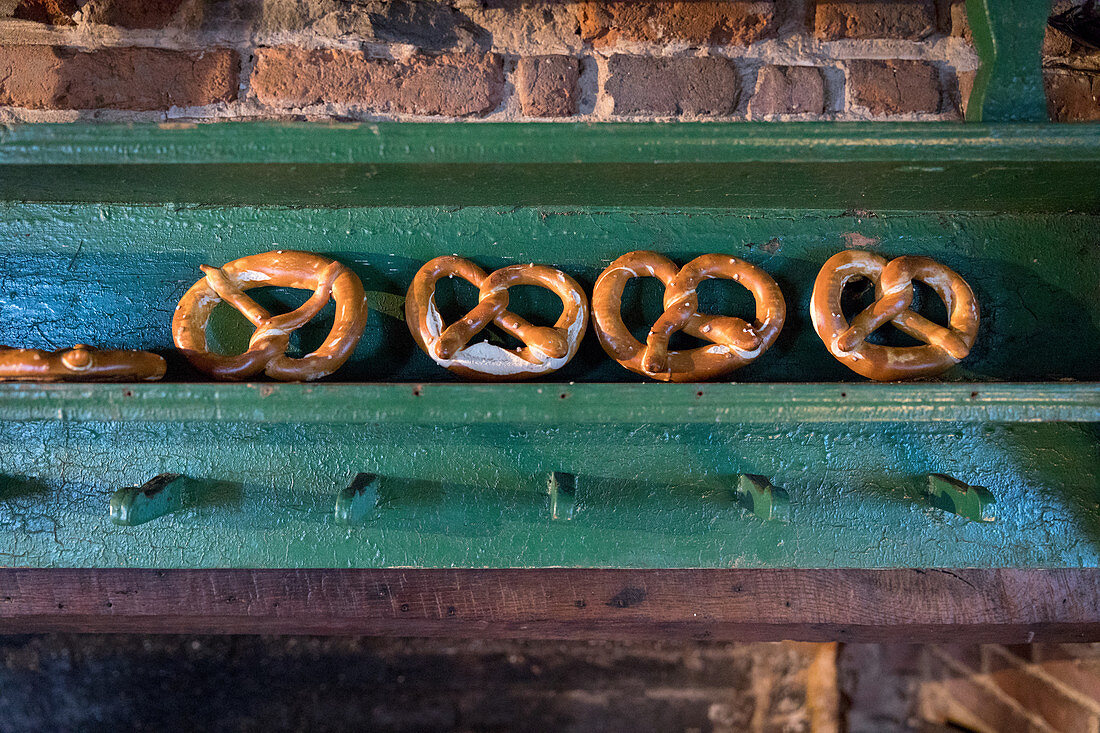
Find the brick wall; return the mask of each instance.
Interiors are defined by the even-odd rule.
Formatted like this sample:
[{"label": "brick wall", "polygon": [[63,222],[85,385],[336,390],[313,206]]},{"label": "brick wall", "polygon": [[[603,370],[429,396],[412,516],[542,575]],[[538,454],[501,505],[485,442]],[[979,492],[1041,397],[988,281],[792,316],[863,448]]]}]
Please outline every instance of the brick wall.
[{"label": "brick wall", "polygon": [[0,0],[0,61],[0,122],[23,120],[403,119],[552,120],[673,119],[958,119],[960,112],[959,78],[971,76],[979,63],[968,37],[960,0],[309,0]]},{"label": "brick wall", "polygon": [[[1048,111],[1051,119],[1059,121],[1100,121],[1100,51],[1086,47],[1059,31],[1048,27],[1043,49],[1044,61],[1044,79],[1048,100]],[[1080,2],[1080,0],[1054,0],[1054,12],[1060,12]]]},{"label": "brick wall", "polygon": [[838,664],[850,731],[962,730],[977,733],[1097,733],[1100,729],[1100,644],[970,645],[942,644],[925,646],[848,645],[842,650]]}]

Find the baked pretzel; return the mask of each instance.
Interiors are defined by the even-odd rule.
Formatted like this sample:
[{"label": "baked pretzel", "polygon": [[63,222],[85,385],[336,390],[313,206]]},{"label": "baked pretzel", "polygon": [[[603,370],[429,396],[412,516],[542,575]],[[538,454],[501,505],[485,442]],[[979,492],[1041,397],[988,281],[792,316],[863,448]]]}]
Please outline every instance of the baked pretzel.
[{"label": "baked pretzel", "polygon": [[[927,257],[905,256],[890,260],[869,252],[849,250],[836,254],[825,263],[816,279],[811,300],[811,317],[816,332],[834,356],[854,371],[868,378],[881,381],[906,379],[939,374],[967,356],[975,341],[979,324],[979,306],[969,285],[954,271]],[[926,283],[947,305],[949,328],[942,327],[910,310],[914,296],[913,279]],[[876,301],[848,322],[841,309],[841,294],[851,279],[866,277],[875,285]],[[865,338],[887,322],[892,322],[900,331],[927,343],[921,346],[893,347],[868,343]]]},{"label": "baked pretzel", "polygon": [[[281,250],[239,258],[220,267],[200,266],[206,276],[187,291],[178,304],[173,320],[173,337],[176,345],[196,368],[219,379],[230,380],[248,379],[262,373],[281,381],[312,381],[330,375],[345,363],[354,350],[365,328],[368,310],[362,283],[355,273],[340,263],[315,253]],[[210,353],[207,348],[206,327],[215,306],[224,299],[257,327],[244,354],[230,356]],[[314,351],[299,359],[286,356],[291,333],[309,322],[332,297],[336,306],[334,323],[325,341]],[[290,313],[274,316],[245,294],[248,289],[267,286],[314,290],[313,295],[301,306]]]},{"label": "baked pretzel", "polygon": [[[406,302],[406,321],[417,344],[438,364],[464,377],[483,380],[519,380],[553,372],[565,365],[575,354],[584,335],[588,316],[588,302],[579,285],[565,273],[547,266],[526,264],[508,266],[489,274],[470,261],[458,257],[442,256],[427,262],[417,273],[408,291]],[[556,294],[564,304],[562,312],[553,327],[535,326],[508,310],[508,289],[516,285],[532,285],[547,288]],[[479,289],[479,304],[452,325],[444,325],[434,302],[436,284],[440,278],[459,276]],[[500,329],[524,342],[523,348],[507,349],[482,341],[470,344],[471,339],[491,323],[495,323]]]},{"label": "baked pretzel", "polygon": [[[696,258],[680,268],[662,255],[648,251],[635,251],[619,257],[596,280],[593,295],[593,314],[594,326],[604,350],[627,369],[660,381],[685,382],[705,380],[730,372],[756,359],[773,344],[784,323],[785,301],[777,284],[765,271],[737,258],[719,254],[707,254]],[[621,297],[629,279],[647,276],[659,278],[665,287],[663,301],[664,311],[650,330],[645,345],[635,339],[621,318]],[[753,295],[756,305],[755,321],[751,324],[739,318],[698,313],[697,287],[703,280],[712,278],[730,279],[746,287]],[[679,330],[715,345],[680,351],[668,349],[670,338]]]},{"label": "baked pretzel", "polygon": [[51,351],[0,346],[0,381],[62,382],[125,381],[155,381],[163,377],[166,371],[166,361],[158,355],[143,351],[115,350],[100,350],[88,345],[78,344],[71,348]]}]

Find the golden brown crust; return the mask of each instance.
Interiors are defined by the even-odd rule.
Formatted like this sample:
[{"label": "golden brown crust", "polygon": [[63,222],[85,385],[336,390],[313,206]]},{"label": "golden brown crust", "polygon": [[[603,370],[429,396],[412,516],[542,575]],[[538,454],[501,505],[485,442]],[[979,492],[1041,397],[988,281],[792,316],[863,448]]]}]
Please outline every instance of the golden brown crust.
[{"label": "golden brown crust", "polygon": [[[512,265],[488,274],[472,262],[459,257],[445,256],[433,259],[419,270],[409,288],[406,300],[406,318],[410,331],[420,348],[440,365],[466,378],[493,381],[526,379],[553,372],[565,365],[575,355],[585,331],[588,315],[588,302],[579,285],[565,273],[550,267],[532,264]],[[549,289],[562,300],[563,310],[553,327],[535,326],[508,310],[508,288],[517,285],[532,285]],[[479,289],[479,304],[462,318],[450,325],[444,325],[434,302],[435,287],[440,278],[458,276]],[[525,346],[515,349],[505,349],[482,341],[470,344],[471,339],[491,323],[523,342]]]},{"label": "golden brown crust", "polygon": [[[784,323],[785,302],[777,284],[766,272],[744,261],[727,255],[709,254],[698,257],[680,268],[663,256],[650,251],[635,251],[619,257],[598,277],[593,294],[593,324],[605,351],[627,369],[661,381],[684,382],[707,380],[728,373],[756,359],[773,344]],[[627,282],[634,277],[657,277],[665,285],[664,312],[651,329],[645,345],[636,340],[623,323],[621,315],[621,298]],[[750,290],[756,302],[756,317],[752,325],[737,317],[713,316],[699,313],[696,289],[699,283],[710,278],[732,279]],[[680,351],[667,349],[671,336],[680,330],[715,345]]]},{"label": "golden brown crust", "polygon": [[[969,285],[954,271],[928,257],[904,256],[889,261],[873,253],[851,250],[835,254],[823,266],[816,280],[811,301],[811,316],[815,329],[831,354],[854,371],[870,379],[886,381],[938,375],[967,356],[977,336],[980,316],[978,303]],[[926,283],[947,305],[949,325],[946,329],[909,310],[914,296],[913,279]],[[849,323],[841,311],[841,295],[848,282],[861,276],[871,280],[875,287],[877,300]],[[902,331],[926,343],[922,346],[892,347],[868,343],[865,338],[887,322],[891,322]]]},{"label": "golden brown crust", "polygon": [[[176,345],[196,368],[219,379],[230,380],[248,379],[262,373],[281,381],[311,381],[330,375],[343,365],[352,354],[365,328],[368,312],[362,283],[352,271],[340,263],[317,254],[290,250],[280,250],[240,258],[218,268],[201,266],[206,277],[190,288],[180,301],[173,319],[173,337]],[[207,349],[206,326],[214,307],[223,300],[233,306],[257,327],[246,352],[235,356],[212,354]],[[299,359],[286,356],[290,334],[310,321],[332,297],[336,306],[334,323],[325,341],[314,351]],[[314,294],[301,306],[290,313],[273,316],[245,294],[248,289],[267,286],[313,290]]]},{"label": "golden brown crust", "polygon": [[0,347],[0,381],[66,382],[135,381],[154,381],[162,378],[166,370],[166,361],[158,355],[143,351],[117,350],[101,350],[91,346],[79,344],[71,348],[52,351],[32,349]]}]

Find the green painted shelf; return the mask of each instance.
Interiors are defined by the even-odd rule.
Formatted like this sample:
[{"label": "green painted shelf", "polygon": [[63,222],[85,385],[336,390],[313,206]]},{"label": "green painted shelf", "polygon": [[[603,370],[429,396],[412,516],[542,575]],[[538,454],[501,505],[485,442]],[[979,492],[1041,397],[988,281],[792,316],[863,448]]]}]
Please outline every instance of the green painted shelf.
[{"label": "green painted shelf", "polygon": [[963,423],[1100,422],[1100,383],[1001,383],[877,384],[855,383],[784,384],[737,384],[723,383],[667,384],[525,383],[513,384],[403,383],[387,384],[286,384],[266,382],[241,384],[224,383],[56,385],[0,384],[0,420],[39,420],[156,422],[203,421],[352,425],[374,423],[497,425],[706,425],[835,423],[944,422]]},{"label": "green painted shelf", "polygon": [[[0,131],[0,342],[48,349],[75,343],[156,350],[170,360],[168,383],[111,385],[0,385],[0,564],[31,567],[263,568],[508,567],[709,568],[1100,567],[1100,125],[978,124],[357,125],[31,126]],[[419,265],[436,255],[459,253],[487,267],[535,261],[562,267],[587,289],[619,253],[653,248],[680,262],[707,251],[735,254],[767,270],[781,286],[788,304],[788,324],[770,352],[725,383],[671,385],[644,382],[608,359],[590,334],[573,362],[547,380],[523,384],[462,384],[418,352],[400,315],[403,295]],[[363,279],[372,308],[364,337],[348,365],[318,384],[214,384],[192,371],[172,348],[169,326],[176,301],[200,275],[198,267],[276,248],[312,249],[343,261]],[[962,274],[976,290],[984,315],[972,355],[933,384],[869,384],[831,358],[811,329],[807,310],[816,271],[831,254],[851,246],[934,257]],[[944,474],[992,493],[994,522],[974,521],[948,511],[928,493],[928,474]],[[171,513],[133,527],[111,522],[111,495],[166,473],[187,476],[161,497],[125,493],[142,519],[170,507]],[[762,476],[790,500],[784,521],[762,519],[736,490],[742,474]],[[705,310],[740,313],[748,304],[732,285],[700,290]],[[657,316],[658,290],[641,285],[627,293],[640,327]],[[535,321],[554,316],[551,299],[521,289],[512,303]],[[239,345],[247,330],[227,314],[210,325],[223,347]],[[272,307],[295,307],[303,294],[271,289],[264,297]],[[459,309],[471,293],[442,289],[440,307]],[[322,336],[331,310],[296,345],[306,350]]]}]

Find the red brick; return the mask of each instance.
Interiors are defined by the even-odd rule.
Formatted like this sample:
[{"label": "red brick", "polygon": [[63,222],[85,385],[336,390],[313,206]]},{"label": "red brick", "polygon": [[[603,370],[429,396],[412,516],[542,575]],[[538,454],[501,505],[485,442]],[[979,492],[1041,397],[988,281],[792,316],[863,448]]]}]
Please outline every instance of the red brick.
[{"label": "red brick", "polygon": [[535,117],[558,117],[574,115],[577,110],[577,85],[580,68],[578,59],[559,55],[520,58],[517,65],[515,83],[523,115]]},{"label": "red brick", "polygon": [[575,8],[582,39],[598,47],[611,46],[621,41],[632,41],[656,43],[683,42],[694,45],[745,45],[776,35],[775,3],[771,0],[692,0],[677,2],[664,2],[621,0],[600,0],[580,3]]},{"label": "red brick", "polygon": [[229,101],[237,97],[239,60],[235,51],[218,49],[201,52],[185,52],[145,48],[117,48],[88,52],[80,52],[67,47],[12,45],[0,47],[0,104],[33,109],[85,109],[162,110],[174,106],[197,106]]},{"label": "red brick", "polygon": [[1051,644],[1033,644],[1034,652],[1032,658],[1041,664],[1041,669],[1056,680],[1067,689],[1093,701],[1093,709],[1100,712],[1100,644]]},{"label": "red brick", "polygon": [[889,38],[919,40],[931,35],[936,27],[936,8],[933,0],[818,0],[815,7],[814,32],[817,38],[824,40]]},{"label": "red brick", "polygon": [[23,0],[14,9],[12,16],[17,19],[26,20],[53,25],[67,26],[76,25],[72,17],[77,10],[75,0]]},{"label": "red brick", "polygon": [[981,646],[973,644],[939,644],[934,648],[942,656],[948,657],[958,666],[974,673],[981,673],[982,667]]},{"label": "red brick", "polygon": [[502,60],[494,54],[455,54],[440,56],[417,56],[405,61],[395,61],[370,57],[361,52],[344,50],[308,50],[294,47],[258,48],[250,86],[262,103],[282,107],[296,107],[324,103],[341,103],[362,106],[377,112],[456,116],[484,115],[494,110],[501,101],[504,84]]},{"label": "red brick", "polygon": [[1005,655],[994,646],[988,646],[986,650],[989,677],[997,687],[1027,710],[1039,716],[1059,733],[1095,733],[1097,716],[1092,711],[1079,704],[1042,678],[1030,673],[1027,666]]},{"label": "red brick", "polygon": [[1072,71],[1048,71],[1043,75],[1048,101],[1048,112],[1051,120],[1061,122],[1086,121],[1100,121],[1100,72]]},{"label": "red brick", "polygon": [[959,109],[964,116],[968,108],[970,97],[972,93],[977,73],[976,71],[961,71],[957,73],[957,102]]},{"label": "red brick", "polygon": [[953,37],[965,38],[970,41],[972,37],[969,25],[968,15],[966,9],[965,0],[937,0],[937,13],[939,30],[944,34]]},{"label": "red brick", "polygon": [[[1059,57],[1068,58],[1070,67],[1083,62],[1094,68],[1093,64],[1100,60],[1100,51],[1073,40],[1070,36],[1058,29],[1048,24],[1045,29],[1045,33],[1042,51],[1043,57]],[[1059,19],[1065,13],[1072,10],[1076,6],[1083,4],[1084,0],[1053,0],[1051,11],[1052,20]]]},{"label": "red brick", "polygon": [[184,5],[195,5],[187,0],[90,0],[83,8],[83,17],[86,22],[136,29],[162,28],[168,25]]},{"label": "red brick", "polygon": [[930,680],[922,686],[922,717],[930,722],[955,724],[978,731],[1011,731],[1015,733],[1028,733],[1035,729],[1029,718],[1014,705],[1001,697],[995,689],[991,689],[979,682],[979,678],[959,670],[945,663],[935,653],[929,656]]},{"label": "red brick", "polygon": [[939,71],[930,63],[921,61],[879,60],[858,60],[850,62],[848,80],[852,104],[867,108],[875,116],[912,113],[936,113],[940,106]]},{"label": "red brick", "polygon": [[1052,56],[1063,57],[1071,55],[1074,48],[1074,43],[1070,37],[1056,29],[1046,26],[1042,48],[1042,53],[1044,57],[1048,57]]},{"label": "red brick", "polygon": [[756,117],[784,114],[812,114],[821,115],[824,111],[824,84],[821,70],[814,67],[792,67],[766,66],[759,70],[754,94],[748,105],[749,116]]},{"label": "red brick", "polygon": [[1035,650],[1033,658],[1040,661],[1082,659],[1095,659],[1100,658],[1100,643],[1042,643],[1032,645]]},{"label": "red brick", "polygon": [[740,76],[732,60],[724,58],[668,58],[616,55],[608,59],[608,76],[604,84],[604,92],[613,100],[612,112],[617,115],[692,116],[727,116],[735,114],[740,100]]}]

